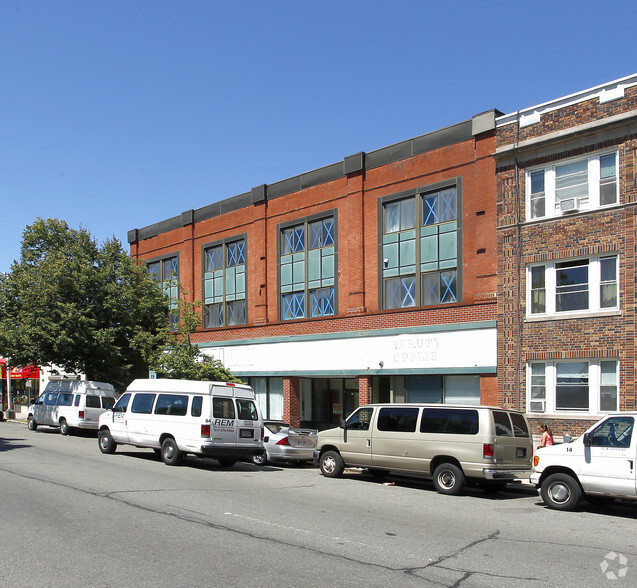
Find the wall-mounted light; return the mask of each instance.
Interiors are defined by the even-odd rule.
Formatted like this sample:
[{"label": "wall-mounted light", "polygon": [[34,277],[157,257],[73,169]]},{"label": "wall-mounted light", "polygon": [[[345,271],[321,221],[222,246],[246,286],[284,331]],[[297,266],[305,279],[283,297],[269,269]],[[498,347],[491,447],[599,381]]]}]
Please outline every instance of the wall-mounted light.
[{"label": "wall-mounted light", "polygon": [[384,367],[384,361],[380,360],[382,361],[379,361],[379,367],[382,368]]}]

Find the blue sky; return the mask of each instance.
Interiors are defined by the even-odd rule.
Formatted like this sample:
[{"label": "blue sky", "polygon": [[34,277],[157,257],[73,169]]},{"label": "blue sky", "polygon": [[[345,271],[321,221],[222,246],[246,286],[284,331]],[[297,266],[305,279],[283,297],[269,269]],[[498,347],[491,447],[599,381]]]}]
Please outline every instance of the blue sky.
[{"label": "blue sky", "polygon": [[471,118],[475,114],[494,108],[509,113],[637,72],[634,26],[637,10],[633,1],[619,0],[608,5],[587,1],[539,1],[312,0],[0,0],[0,272],[9,271],[12,261],[18,258],[23,230],[38,217],[64,219],[73,228],[86,227],[98,241],[115,236],[127,247],[127,230],[141,227],[278,180],[333,163],[352,153],[372,150]]}]

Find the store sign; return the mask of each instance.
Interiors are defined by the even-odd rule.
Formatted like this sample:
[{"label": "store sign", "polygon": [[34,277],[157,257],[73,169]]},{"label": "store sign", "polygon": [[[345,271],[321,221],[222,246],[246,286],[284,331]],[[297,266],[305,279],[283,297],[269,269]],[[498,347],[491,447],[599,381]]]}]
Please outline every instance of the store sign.
[{"label": "store sign", "polygon": [[27,366],[22,368],[10,368],[10,375],[11,379],[40,379],[40,371],[39,366]]}]

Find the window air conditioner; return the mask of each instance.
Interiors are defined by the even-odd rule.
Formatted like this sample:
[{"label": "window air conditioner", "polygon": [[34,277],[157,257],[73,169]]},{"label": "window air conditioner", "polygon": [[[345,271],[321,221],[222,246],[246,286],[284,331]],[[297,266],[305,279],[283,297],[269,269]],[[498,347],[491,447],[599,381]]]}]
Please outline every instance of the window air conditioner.
[{"label": "window air conditioner", "polygon": [[574,213],[580,211],[580,199],[575,197],[571,198],[564,199],[560,201],[560,210],[563,214]]},{"label": "window air conditioner", "polygon": [[536,412],[540,413],[541,412],[545,412],[545,400],[531,400],[530,403],[530,412]]}]

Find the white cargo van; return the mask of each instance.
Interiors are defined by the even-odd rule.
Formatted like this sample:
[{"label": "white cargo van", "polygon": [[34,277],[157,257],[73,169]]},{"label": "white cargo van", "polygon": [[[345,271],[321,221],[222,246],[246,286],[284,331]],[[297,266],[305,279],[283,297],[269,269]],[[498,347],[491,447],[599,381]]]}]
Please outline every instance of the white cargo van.
[{"label": "white cargo van", "polygon": [[636,462],[637,458],[637,437],[634,433],[634,426],[637,412],[623,412],[608,415],[590,428],[580,437],[568,443],[564,443],[538,449],[534,458],[534,470],[530,478],[531,482],[541,489],[542,499],[549,508],[561,510],[571,510],[576,509],[583,495],[591,501],[597,501],[616,498],[637,498]]},{"label": "white cargo van", "polygon": [[254,392],[249,386],[232,383],[161,379],[143,379],[133,381],[112,409],[100,416],[99,423],[99,448],[104,453],[114,453],[118,444],[125,444],[154,449],[167,465],[178,465],[186,454],[213,457],[222,465],[231,466],[239,459],[254,457],[263,453],[263,423],[256,405]]},{"label": "white cargo van", "polygon": [[413,404],[388,404],[367,405],[360,407],[337,428],[319,432],[315,457],[324,476],[333,477],[340,476],[346,466],[366,468],[375,476],[392,471],[432,476],[435,489],[444,494],[460,494],[467,483],[481,486],[488,490],[500,490],[509,482],[518,482],[530,475],[533,450],[531,433],[525,415],[520,412],[493,407],[469,405]]},{"label": "white cargo van", "polygon": [[35,431],[39,425],[58,427],[63,435],[69,435],[73,429],[98,429],[98,416],[108,409],[113,407],[117,398],[117,394],[111,384],[93,381],[57,381],[49,382],[34,404],[29,407],[28,416],[28,428]]}]

